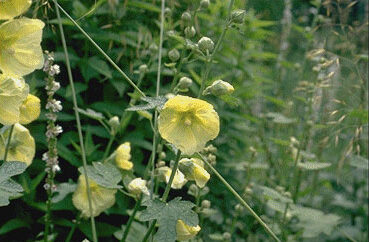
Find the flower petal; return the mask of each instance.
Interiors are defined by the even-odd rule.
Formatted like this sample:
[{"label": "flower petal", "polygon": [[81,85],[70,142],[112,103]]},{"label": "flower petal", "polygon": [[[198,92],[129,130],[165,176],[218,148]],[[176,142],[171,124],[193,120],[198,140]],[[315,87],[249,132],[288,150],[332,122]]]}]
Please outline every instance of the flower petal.
[{"label": "flower petal", "polygon": [[10,18],[12,18],[20,15],[28,10],[32,3],[32,0],[7,0],[3,1],[0,1],[0,20],[12,19]]}]

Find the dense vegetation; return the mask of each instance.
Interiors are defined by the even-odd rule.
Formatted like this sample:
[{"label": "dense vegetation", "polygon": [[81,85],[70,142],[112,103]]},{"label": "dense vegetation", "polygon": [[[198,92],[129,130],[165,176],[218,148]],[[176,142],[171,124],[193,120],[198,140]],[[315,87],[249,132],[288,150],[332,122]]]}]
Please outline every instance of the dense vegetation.
[{"label": "dense vegetation", "polygon": [[[0,162],[0,241],[95,241],[95,232],[100,241],[119,241],[127,231],[126,241],[141,241],[150,228],[157,241],[172,241],[181,239],[177,220],[183,220],[191,241],[273,241],[273,235],[284,241],[368,241],[368,2],[364,0],[272,0],[209,0],[97,0],[59,0],[60,8],[56,8],[55,1],[35,0],[24,16],[45,22],[41,45],[49,68],[40,69],[24,76],[30,92],[41,100],[41,116],[26,126],[36,143],[36,155],[27,169],[17,162]],[[199,125],[192,140],[184,133],[171,134],[165,120],[175,117],[188,102],[197,107],[205,118],[197,122],[185,115],[182,125]],[[61,83],[53,98],[61,101],[62,107],[55,122],[50,121],[50,93],[44,87],[55,82]],[[57,150],[60,170],[52,168],[46,169],[43,154],[55,146]],[[11,125],[2,123],[0,133],[0,160],[4,154]],[[94,203],[102,210],[91,220],[88,197],[96,192],[101,194]],[[57,123],[64,132],[51,138],[44,133]],[[128,185],[136,176],[148,181],[134,189]],[[180,158],[179,168],[189,182],[167,172],[176,169]],[[85,174],[90,178],[91,191],[86,192]],[[196,98],[176,101],[174,94]],[[52,64],[60,65],[60,74],[52,73]],[[216,134],[216,112],[219,117],[220,131]],[[65,39],[68,52],[67,60],[62,43]],[[0,69],[5,75],[4,64],[0,58]],[[0,26],[0,55],[3,48]],[[199,141],[209,142],[204,150]],[[88,166],[83,169],[84,156]],[[82,143],[78,132],[81,128]],[[72,88],[71,75],[75,81]],[[60,23],[65,35],[60,32]]]}]

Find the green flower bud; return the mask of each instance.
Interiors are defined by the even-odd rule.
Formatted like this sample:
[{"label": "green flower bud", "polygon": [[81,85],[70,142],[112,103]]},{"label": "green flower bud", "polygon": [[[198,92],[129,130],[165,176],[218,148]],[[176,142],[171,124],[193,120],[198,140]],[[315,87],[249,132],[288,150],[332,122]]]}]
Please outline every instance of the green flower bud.
[{"label": "green flower bud", "polygon": [[214,43],[210,38],[206,37],[202,37],[198,42],[198,45],[199,49],[205,53],[208,51],[211,52],[214,48]]},{"label": "green flower bud", "polygon": [[191,86],[193,82],[191,78],[186,77],[182,77],[179,81],[177,88],[178,87],[180,89],[187,89]]},{"label": "green flower bud", "polygon": [[241,213],[244,209],[244,208],[241,204],[237,204],[235,207],[235,209],[237,213]]},{"label": "green flower bud", "polygon": [[167,17],[171,17],[172,16],[172,12],[170,8],[165,8],[164,12],[164,16]]},{"label": "green flower bud", "polygon": [[111,128],[113,133],[116,133],[120,126],[120,122],[119,117],[115,116],[111,118],[108,122],[108,124],[109,124]]},{"label": "green flower bud", "polygon": [[194,184],[191,184],[189,188],[188,193],[189,194],[193,196],[197,196],[199,188]]},{"label": "green flower bud", "polygon": [[210,208],[211,206],[211,202],[208,200],[203,200],[201,203],[201,207],[204,208]]},{"label": "green flower bud", "polygon": [[193,26],[190,26],[186,27],[184,31],[186,39],[187,38],[192,38],[196,35],[196,31],[194,27]]},{"label": "green flower bud", "polygon": [[223,235],[223,239],[228,240],[232,239],[231,238],[231,234],[228,232],[224,232]]},{"label": "green flower bud", "polygon": [[153,53],[156,53],[154,52],[158,51],[158,46],[154,43],[153,43],[149,46],[149,50]]},{"label": "green flower bud", "polygon": [[183,13],[181,17],[181,21],[182,20],[184,24],[187,24],[191,22],[191,18],[192,18],[190,13],[186,11],[186,12]]},{"label": "green flower bud", "polygon": [[210,1],[208,0],[201,0],[200,5],[201,8],[203,9],[207,9],[209,7],[210,3]]},{"label": "green flower bud", "polygon": [[139,66],[139,73],[142,74],[146,73],[148,70],[148,66],[145,64],[143,64]]},{"label": "green flower bud", "polygon": [[180,57],[180,54],[178,50],[174,48],[175,49],[173,49],[168,52],[168,56],[169,58],[172,62],[176,62]]},{"label": "green flower bud", "polygon": [[166,165],[165,162],[166,161],[159,161],[156,165],[157,168],[164,167]]},{"label": "green flower bud", "polygon": [[212,85],[208,87],[204,90],[203,95],[207,95],[211,94],[215,96],[219,96],[227,94],[231,94],[234,90],[233,86],[227,82],[220,80],[215,80]]},{"label": "green flower bud", "polygon": [[241,9],[237,10],[234,10],[231,14],[231,22],[235,23],[236,24],[242,24],[244,21],[245,16],[246,12],[245,10],[240,10]]}]

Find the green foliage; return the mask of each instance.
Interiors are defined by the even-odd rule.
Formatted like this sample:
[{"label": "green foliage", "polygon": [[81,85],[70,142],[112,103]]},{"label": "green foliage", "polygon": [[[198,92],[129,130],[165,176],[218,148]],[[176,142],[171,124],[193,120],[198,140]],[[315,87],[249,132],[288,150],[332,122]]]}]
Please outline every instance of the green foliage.
[{"label": "green foliage", "polygon": [[158,220],[159,228],[155,236],[156,241],[170,242],[174,242],[176,239],[176,228],[177,220],[183,220],[187,225],[192,226],[197,226],[199,221],[198,216],[192,209],[196,205],[188,201],[182,201],[180,197],[177,197],[167,203],[165,203],[157,199],[144,201],[142,205],[148,207],[141,213],[140,220],[143,221],[149,221]]},{"label": "green foliage", "polygon": [[[99,185],[108,188],[114,188],[118,189],[122,187],[122,186],[117,184],[122,180],[122,178],[121,174],[119,171],[116,167],[109,163],[93,162],[92,165],[87,166],[87,171],[88,177],[94,181]],[[81,167],[78,169],[81,174],[85,174],[83,167]]]},{"label": "green foliage", "polygon": [[10,203],[9,200],[10,199],[14,198],[19,197],[22,195],[23,190],[22,186],[10,178],[12,177],[20,174],[26,170],[27,166],[24,162],[13,161],[7,162],[3,163],[0,167],[0,206],[6,206]]}]

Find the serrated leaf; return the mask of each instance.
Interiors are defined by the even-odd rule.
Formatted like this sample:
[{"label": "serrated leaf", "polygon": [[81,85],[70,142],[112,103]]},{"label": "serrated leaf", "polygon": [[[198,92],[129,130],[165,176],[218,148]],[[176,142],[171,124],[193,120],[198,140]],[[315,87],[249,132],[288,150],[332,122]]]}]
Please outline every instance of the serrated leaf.
[{"label": "serrated leaf", "polygon": [[[99,185],[107,188],[118,189],[122,187],[121,185],[116,185],[121,181],[122,177],[120,172],[116,167],[109,163],[94,162],[92,167],[91,165],[87,166],[87,170],[88,178],[94,181]],[[81,166],[78,170],[79,170],[81,174],[84,174],[84,170]]]},{"label": "serrated leaf", "polygon": [[161,110],[167,100],[164,96],[160,96],[158,97],[143,97],[140,99],[146,102],[146,104],[139,105],[130,107],[125,110],[130,111],[148,110],[157,108]]},{"label": "serrated leaf", "polygon": [[301,163],[301,162],[297,164],[298,166],[299,167],[305,170],[318,170],[326,168],[331,166],[331,163],[325,162],[305,162]]},{"label": "serrated leaf", "polygon": [[10,180],[11,177],[22,173],[26,170],[27,166],[26,163],[22,162],[14,161],[10,161],[12,162],[5,162],[0,168],[0,206],[5,206],[9,204],[9,199],[21,196],[21,192],[23,192],[23,190],[22,186],[17,183],[11,179]]},{"label": "serrated leaf", "polygon": [[181,197],[176,197],[176,198],[167,203],[165,203],[157,199],[144,201],[143,205],[148,207],[141,213],[140,220],[143,221],[157,220],[159,227],[157,232],[154,237],[156,241],[165,242],[174,242],[176,239],[176,224],[179,219],[184,221],[187,225],[192,226],[197,226],[199,221],[198,220],[198,215],[191,209],[196,205],[188,201],[181,201]]},{"label": "serrated leaf", "polygon": [[100,120],[105,118],[103,114],[99,112],[93,111],[95,110],[89,109],[89,108],[85,110],[78,108],[78,112],[88,117],[96,120]]}]

